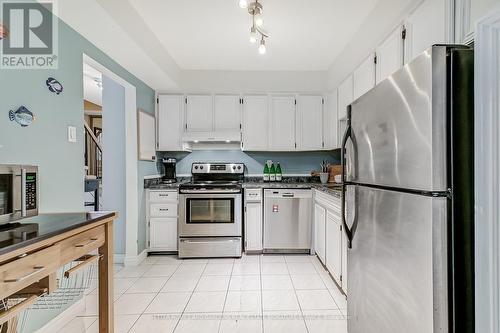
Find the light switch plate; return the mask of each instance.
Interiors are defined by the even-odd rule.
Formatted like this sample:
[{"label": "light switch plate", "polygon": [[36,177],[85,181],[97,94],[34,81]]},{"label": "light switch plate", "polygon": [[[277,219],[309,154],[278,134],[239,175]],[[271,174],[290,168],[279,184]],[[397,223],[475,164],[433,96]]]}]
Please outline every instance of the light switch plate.
[{"label": "light switch plate", "polygon": [[68,126],[68,142],[76,143],[75,142],[77,141],[76,136],[76,127],[72,126]]}]

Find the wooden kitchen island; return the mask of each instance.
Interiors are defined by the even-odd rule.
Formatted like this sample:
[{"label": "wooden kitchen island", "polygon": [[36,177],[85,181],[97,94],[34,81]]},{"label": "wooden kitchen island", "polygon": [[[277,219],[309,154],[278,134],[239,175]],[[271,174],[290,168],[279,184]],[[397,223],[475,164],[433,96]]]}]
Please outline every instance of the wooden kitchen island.
[{"label": "wooden kitchen island", "polygon": [[22,295],[24,300],[15,305],[1,310],[0,317],[1,332],[15,333],[19,314],[32,305],[41,297],[46,297],[58,289],[57,271],[66,264],[73,262],[79,263],[63,273],[67,279],[98,261],[99,332],[104,333],[112,333],[114,329],[113,316],[113,222],[117,214],[113,212],[91,212],[84,213],[43,214],[0,226],[0,300],[7,300]]}]

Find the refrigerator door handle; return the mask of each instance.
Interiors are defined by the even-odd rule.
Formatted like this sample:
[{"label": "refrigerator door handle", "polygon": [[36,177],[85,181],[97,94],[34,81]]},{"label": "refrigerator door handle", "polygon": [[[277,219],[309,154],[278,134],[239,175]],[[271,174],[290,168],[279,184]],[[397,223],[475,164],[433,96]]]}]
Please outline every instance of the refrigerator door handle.
[{"label": "refrigerator door handle", "polygon": [[348,242],[348,248],[352,248],[352,233],[347,224],[346,219],[345,209],[346,203],[346,185],[347,187],[346,178],[346,145],[349,138],[352,140],[351,117],[351,105],[347,105],[347,123],[346,130],[343,137],[341,148],[341,156],[342,176],[341,174],[342,182],[341,209],[341,216],[342,220],[343,228],[346,234]]}]

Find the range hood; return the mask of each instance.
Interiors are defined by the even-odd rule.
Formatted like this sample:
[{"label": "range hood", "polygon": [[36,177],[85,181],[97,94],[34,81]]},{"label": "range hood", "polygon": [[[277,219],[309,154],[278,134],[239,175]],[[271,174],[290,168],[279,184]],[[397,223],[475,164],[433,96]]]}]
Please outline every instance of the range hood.
[{"label": "range hood", "polygon": [[182,135],[182,142],[189,143],[237,143],[241,142],[241,132],[237,131],[219,131],[217,132],[187,132]]}]

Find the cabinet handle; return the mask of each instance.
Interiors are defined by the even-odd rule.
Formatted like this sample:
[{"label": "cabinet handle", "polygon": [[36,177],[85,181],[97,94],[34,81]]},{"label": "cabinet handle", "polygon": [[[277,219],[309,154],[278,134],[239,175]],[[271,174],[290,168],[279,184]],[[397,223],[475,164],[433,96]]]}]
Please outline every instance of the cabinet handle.
[{"label": "cabinet handle", "polygon": [[67,278],[69,278],[74,274],[81,269],[82,269],[92,263],[99,258],[99,255],[90,255],[92,256],[87,256],[84,261],[79,264],[78,265],[71,268],[67,271],[64,273],[64,277]]},{"label": "cabinet handle", "polygon": [[96,238],[91,238],[90,240],[85,243],[76,244],[75,247],[79,248],[87,246],[99,240]]},{"label": "cabinet handle", "polygon": [[159,211],[167,211],[170,209],[166,208],[160,208]]},{"label": "cabinet handle", "polygon": [[17,282],[21,282],[37,274],[45,268],[44,266],[35,266],[33,271],[21,277],[13,279],[5,279],[4,282],[7,283]]},{"label": "cabinet handle", "polygon": [[160,197],[167,197],[170,195],[168,194],[159,194]]},{"label": "cabinet handle", "polygon": [[38,298],[38,295],[31,295],[25,300],[8,309],[0,315],[0,325],[4,324],[6,322],[15,317],[21,312],[36,302]]}]

